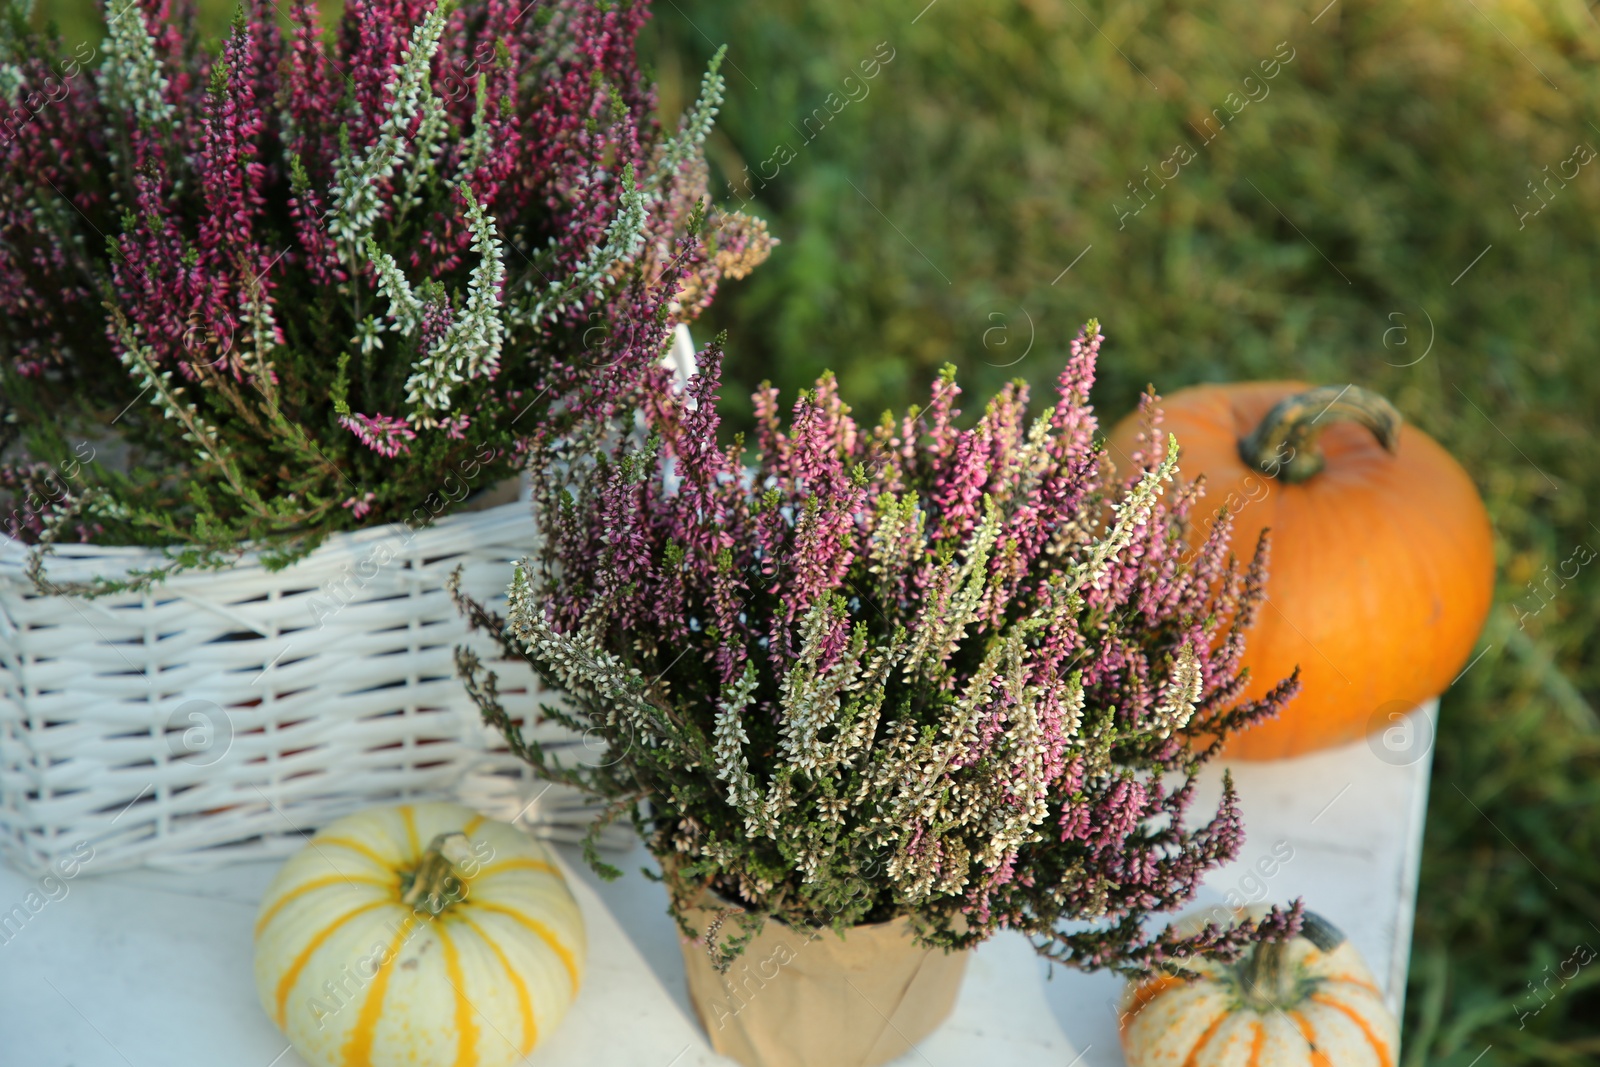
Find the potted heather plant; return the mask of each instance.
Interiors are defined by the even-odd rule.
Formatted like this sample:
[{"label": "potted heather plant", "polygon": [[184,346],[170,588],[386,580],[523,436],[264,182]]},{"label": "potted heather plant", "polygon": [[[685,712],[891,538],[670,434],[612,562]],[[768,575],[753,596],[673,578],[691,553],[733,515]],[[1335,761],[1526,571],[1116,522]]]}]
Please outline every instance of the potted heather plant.
[{"label": "potted heather plant", "polygon": [[448,478],[480,488],[515,472],[527,435],[569,395],[574,377],[623,378],[661,354],[629,347],[638,323],[694,317],[726,269],[738,275],[765,252],[764,229],[748,217],[704,210],[706,177],[700,152],[723,89],[713,66],[700,99],[670,138],[652,125],[653,96],[633,53],[646,5],[560,0],[534,9],[488,0],[352,0],[330,38],[313,3],[293,4],[285,32],[268,0],[247,0],[216,55],[209,54],[181,0],[131,0],[110,10],[97,64],[27,25],[21,5],[5,5],[1,86],[14,109],[0,132],[0,369],[4,401],[0,491],[10,491],[5,533],[44,546],[66,539],[179,548],[157,572],[234,560],[251,547],[277,567],[312,549],[332,532],[392,521],[429,521],[458,507],[463,493],[441,489]]},{"label": "potted heather plant", "polygon": [[691,992],[715,1047],[750,1065],[878,1063],[904,1051],[950,1010],[966,949],[1004,928],[1022,932],[1053,962],[1144,973],[1297,929],[1298,907],[1241,930],[1151,931],[1146,920],[1190,900],[1204,872],[1236,855],[1242,832],[1230,782],[1215,813],[1192,826],[1187,817],[1196,772],[1232,731],[1275,712],[1295,689],[1289,678],[1261,701],[1240,704],[1242,635],[1261,592],[1265,547],[1242,569],[1228,555],[1226,523],[1189,565],[1183,533],[1198,487],[1162,494],[1177,474],[1175,448],[1147,434],[1135,478],[1114,482],[1087,398],[1102,337],[1094,322],[1073,343],[1052,407],[1029,419],[1026,386],[1008,385],[969,429],[959,427],[953,371],[937,380],[928,406],[866,428],[855,423],[829,377],[796,401],[786,429],[772,388],[757,393],[755,440],[718,443],[719,350],[712,345],[686,389],[646,391],[645,439],[616,425],[545,437],[533,464],[545,538],[515,573],[506,619],[463,597],[465,609],[568,699],[544,714],[605,743],[604,755],[579,767],[519,733],[500,705],[498,679],[465,650],[457,663],[482,711],[542,773],[585,790],[607,805],[601,821],[630,817],[659,862],[685,942]]},{"label": "potted heather plant", "polygon": [[1,761],[0,842],[27,867],[46,868],[54,851],[93,838],[106,865],[238,845],[241,853],[281,850],[298,829],[374,801],[455,788],[467,770],[493,763],[471,707],[450,680],[450,649],[466,634],[441,586],[457,562],[486,596],[534,530],[526,504],[453,515],[515,475],[536,434],[590,417],[584,405],[634,390],[643,368],[660,362],[671,329],[695,317],[724,276],[741,274],[766,253],[761,223],[706,206],[702,148],[723,89],[714,65],[675,131],[660,132],[634,46],[648,6],[599,0],[348,0],[334,27],[321,24],[316,6],[245,0],[223,42],[199,41],[185,0],[118,0],[98,48],[32,30],[22,3],[0,8],[0,464],[0,703],[17,709],[20,737]]}]

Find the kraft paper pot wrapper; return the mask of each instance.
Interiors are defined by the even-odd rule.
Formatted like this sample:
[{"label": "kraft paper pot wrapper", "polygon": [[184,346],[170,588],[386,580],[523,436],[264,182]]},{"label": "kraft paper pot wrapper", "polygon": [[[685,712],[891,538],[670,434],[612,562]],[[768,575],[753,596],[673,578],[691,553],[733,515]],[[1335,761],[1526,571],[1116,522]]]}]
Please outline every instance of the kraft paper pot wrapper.
[{"label": "kraft paper pot wrapper", "polygon": [[[850,928],[843,939],[831,930],[800,930],[769,919],[725,974],[717,974],[704,945],[704,933],[717,914],[718,903],[710,898],[687,915],[700,940],[680,939],[690,997],[715,1050],[749,1067],[873,1067],[903,1055],[940,1025],[952,1011],[970,954],[914,945],[908,918]],[[737,919],[725,911],[719,941],[740,933]]]}]

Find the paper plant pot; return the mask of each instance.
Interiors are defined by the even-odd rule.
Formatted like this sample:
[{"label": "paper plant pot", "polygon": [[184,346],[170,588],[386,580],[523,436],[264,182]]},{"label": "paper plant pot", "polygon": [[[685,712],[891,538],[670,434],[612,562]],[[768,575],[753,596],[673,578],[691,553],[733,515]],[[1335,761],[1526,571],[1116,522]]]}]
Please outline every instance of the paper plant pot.
[{"label": "paper plant pot", "polygon": [[[704,946],[704,933],[716,912],[700,907],[688,919],[701,938],[681,941],[690,997],[715,1050],[749,1067],[873,1067],[905,1054],[946,1019],[953,1007],[970,954],[916,946],[906,919],[851,928],[842,938],[831,930],[801,930],[770,920],[725,974],[717,974]],[[737,921],[729,918],[722,937],[737,932]]]}]

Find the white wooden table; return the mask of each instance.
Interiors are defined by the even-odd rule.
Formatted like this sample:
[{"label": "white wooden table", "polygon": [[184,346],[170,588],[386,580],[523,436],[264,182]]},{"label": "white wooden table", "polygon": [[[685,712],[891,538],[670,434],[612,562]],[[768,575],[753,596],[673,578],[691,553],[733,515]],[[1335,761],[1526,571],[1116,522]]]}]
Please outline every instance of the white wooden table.
[{"label": "white wooden table", "polygon": [[[75,878],[52,887],[0,865],[0,1044],[5,1062],[38,1067],[304,1067],[257,1004],[251,969],[251,930],[257,905],[277,863],[249,863],[198,876],[143,870],[95,876],[92,862]],[[1283,902],[1296,896],[1344,930],[1367,958],[1394,1008],[1402,1006],[1436,706],[1430,703],[1409,739],[1394,735],[1291,761],[1234,765],[1248,836],[1240,860],[1209,878],[1198,904],[1223,902],[1229,892]],[[527,1062],[546,1067],[684,1067],[730,1063],[710,1052],[688,1005],[675,928],[665,914],[664,889],[636,873],[649,859],[641,848],[616,863],[630,873],[618,883],[603,884],[562,846],[590,929],[589,971],[573,1012]],[[1121,983],[1113,977],[1047,968],[1020,937],[1001,936],[978,949],[950,1023],[900,1062],[931,1067],[1001,1062],[1027,1067],[1094,1067],[1120,1064],[1114,1009]],[[1196,811],[1216,802],[1221,771],[1210,776]],[[1264,879],[1254,865],[1265,856],[1276,873]]]}]

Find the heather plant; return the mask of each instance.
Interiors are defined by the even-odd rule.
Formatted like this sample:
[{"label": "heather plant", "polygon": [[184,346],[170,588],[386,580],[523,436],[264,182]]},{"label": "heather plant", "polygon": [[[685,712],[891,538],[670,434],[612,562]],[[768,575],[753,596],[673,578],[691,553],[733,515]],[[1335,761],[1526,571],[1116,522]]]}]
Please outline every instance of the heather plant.
[{"label": "heather plant", "polygon": [[961,429],[953,370],[936,381],[929,404],[869,428],[856,424],[828,376],[796,401],[785,429],[773,387],[757,392],[755,439],[718,445],[721,346],[711,345],[685,389],[650,391],[640,431],[548,436],[533,463],[544,537],[536,555],[517,568],[504,621],[468,600],[466,610],[567,698],[543,713],[605,744],[601,759],[577,766],[523,737],[498,700],[498,681],[466,650],[457,655],[473,696],[524,759],[606,802],[600,824],[630,816],[659,860],[679,920],[709,892],[740,915],[739,931],[711,949],[725,964],[767,917],[797,926],[840,928],[908,915],[924,942],[965,948],[1006,927],[1024,932],[1053,961],[1142,972],[1296,928],[1298,909],[1234,933],[1212,927],[1192,938],[1144,929],[1148,915],[1189,901],[1206,870],[1235,856],[1243,834],[1231,781],[1214,813],[1196,826],[1186,820],[1198,771],[1228,732],[1276,712],[1297,684],[1285,679],[1260,703],[1241,703],[1240,651],[1267,565],[1264,543],[1245,567],[1228,554],[1226,522],[1187,566],[1183,530],[1200,488],[1176,483],[1176,446],[1155,433],[1154,397],[1139,475],[1120,485],[1110,472],[1087,400],[1102,335],[1092,322],[1072,345],[1052,407],[1030,418],[1026,384],[1005,386],[970,428]]},{"label": "heather plant", "polygon": [[[282,30],[268,0],[246,0],[215,55],[195,36],[193,12],[179,0],[132,0],[109,12],[98,64],[62,66],[63,42],[30,29],[23,8],[5,0],[0,86],[12,108],[0,139],[0,366],[4,400],[0,496],[13,495],[4,532],[46,547],[63,537],[179,547],[166,567],[225,562],[248,547],[266,547],[274,565],[292,560],[332,531],[381,521],[429,521],[462,500],[461,484],[486,485],[518,470],[529,439],[551,420],[587,418],[585,406],[628,396],[661,353],[670,325],[694,318],[725,273],[740,274],[765,255],[765,230],[748,218],[706,208],[702,148],[723,92],[714,61],[698,98],[669,137],[653,125],[654,95],[633,53],[646,4],[564,0],[534,6],[490,0],[351,0],[330,34],[312,2],[294,5]],[[83,440],[110,436],[107,460],[80,463]]]}]

